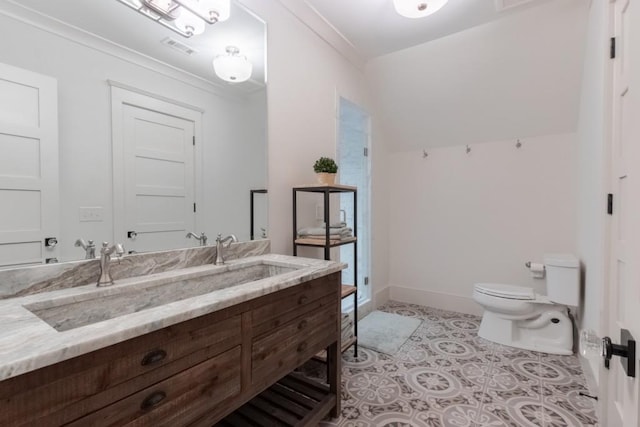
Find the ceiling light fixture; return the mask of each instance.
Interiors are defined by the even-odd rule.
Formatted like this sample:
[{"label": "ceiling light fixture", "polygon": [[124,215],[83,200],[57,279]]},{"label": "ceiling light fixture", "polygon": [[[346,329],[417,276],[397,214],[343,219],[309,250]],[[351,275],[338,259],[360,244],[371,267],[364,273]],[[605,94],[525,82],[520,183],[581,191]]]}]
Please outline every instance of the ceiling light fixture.
[{"label": "ceiling light fixture", "polygon": [[421,18],[432,14],[438,11],[449,1],[447,0],[394,0],[394,5],[398,14],[408,18]]},{"label": "ceiling light fixture", "polygon": [[240,55],[240,52],[238,48],[234,46],[226,46],[226,54],[217,55],[213,61],[214,70],[217,76],[226,81],[235,83],[247,81],[251,77],[252,69],[252,64],[248,60],[246,56]]},{"label": "ceiling light fixture", "polygon": [[120,2],[139,12],[143,15],[153,20],[187,38],[204,32],[205,28],[205,23],[211,24],[227,20],[230,16],[230,0],[117,0]]}]

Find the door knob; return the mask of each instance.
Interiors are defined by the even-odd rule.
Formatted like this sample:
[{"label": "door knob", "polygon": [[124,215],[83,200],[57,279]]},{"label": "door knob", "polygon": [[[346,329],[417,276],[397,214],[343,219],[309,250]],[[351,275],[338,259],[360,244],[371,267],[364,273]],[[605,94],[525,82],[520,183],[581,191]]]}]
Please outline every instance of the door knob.
[{"label": "door knob", "polygon": [[593,330],[582,330],[580,333],[580,352],[583,356],[594,355],[599,355],[603,357],[605,367],[609,369],[611,360],[613,356],[617,356],[621,358],[621,362],[627,376],[631,377],[635,377],[636,363],[636,343],[630,332],[625,329],[621,329],[621,344],[614,344],[610,337],[599,338]]}]

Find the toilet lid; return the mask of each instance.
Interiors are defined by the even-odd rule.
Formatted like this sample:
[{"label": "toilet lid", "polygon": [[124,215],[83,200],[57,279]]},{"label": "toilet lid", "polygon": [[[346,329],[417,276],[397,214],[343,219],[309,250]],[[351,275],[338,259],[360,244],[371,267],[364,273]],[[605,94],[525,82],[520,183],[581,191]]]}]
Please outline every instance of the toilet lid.
[{"label": "toilet lid", "polygon": [[535,300],[535,294],[532,288],[503,284],[483,283],[479,283],[475,285],[476,292],[477,291],[484,294],[503,298],[523,300]]}]

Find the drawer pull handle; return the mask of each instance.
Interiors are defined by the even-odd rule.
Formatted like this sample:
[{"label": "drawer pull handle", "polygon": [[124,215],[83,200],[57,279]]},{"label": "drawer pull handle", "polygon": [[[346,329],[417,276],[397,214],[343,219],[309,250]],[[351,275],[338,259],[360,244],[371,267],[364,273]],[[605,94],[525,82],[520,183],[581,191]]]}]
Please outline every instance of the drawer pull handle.
[{"label": "drawer pull handle", "polygon": [[305,304],[308,300],[308,297],[306,295],[302,295],[298,300],[298,304],[301,305]]},{"label": "drawer pull handle", "polygon": [[166,393],[162,391],[158,391],[153,393],[144,399],[140,406],[141,410],[147,410],[151,409],[156,406],[166,398]]},{"label": "drawer pull handle", "polygon": [[302,352],[306,350],[308,345],[306,342],[301,342],[303,343],[300,343],[297,349],[297,352]]},{"label": "drawer pull handle", "polygon": [[141,363],[142,366],[146,366],[154,364],[164,360],[167,355],[166,351],[160,349],[158,350],[154,350],[145,355],[142,360]]},{"label": "drawer pull handle", "polygon": [[308,321],[306,320],[304,320],[300,322],[298,326],[298,330],[301,330],[307,327],[308,323]]}]

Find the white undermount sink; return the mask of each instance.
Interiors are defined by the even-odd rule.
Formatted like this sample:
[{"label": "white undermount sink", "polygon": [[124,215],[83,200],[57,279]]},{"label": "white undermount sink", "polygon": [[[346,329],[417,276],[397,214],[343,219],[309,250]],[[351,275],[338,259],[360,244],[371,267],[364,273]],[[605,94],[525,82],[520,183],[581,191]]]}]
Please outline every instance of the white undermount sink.
[{"label": "white undermount sink", "polygon": [[96,292],[83,295],[81,299],[64,300],[59,303],[53,302],[27,304],[23,306],[58,331],[62,332],[129,314],[221,290],[296,271],[303,267],[286,266],[266,260],[262,260],[245,265],[230,265],[210,270],[201,274],[173,275],[171,281],[159,274],[148,280],[140,280],[136,285],[119,287],[96,288]]}]

